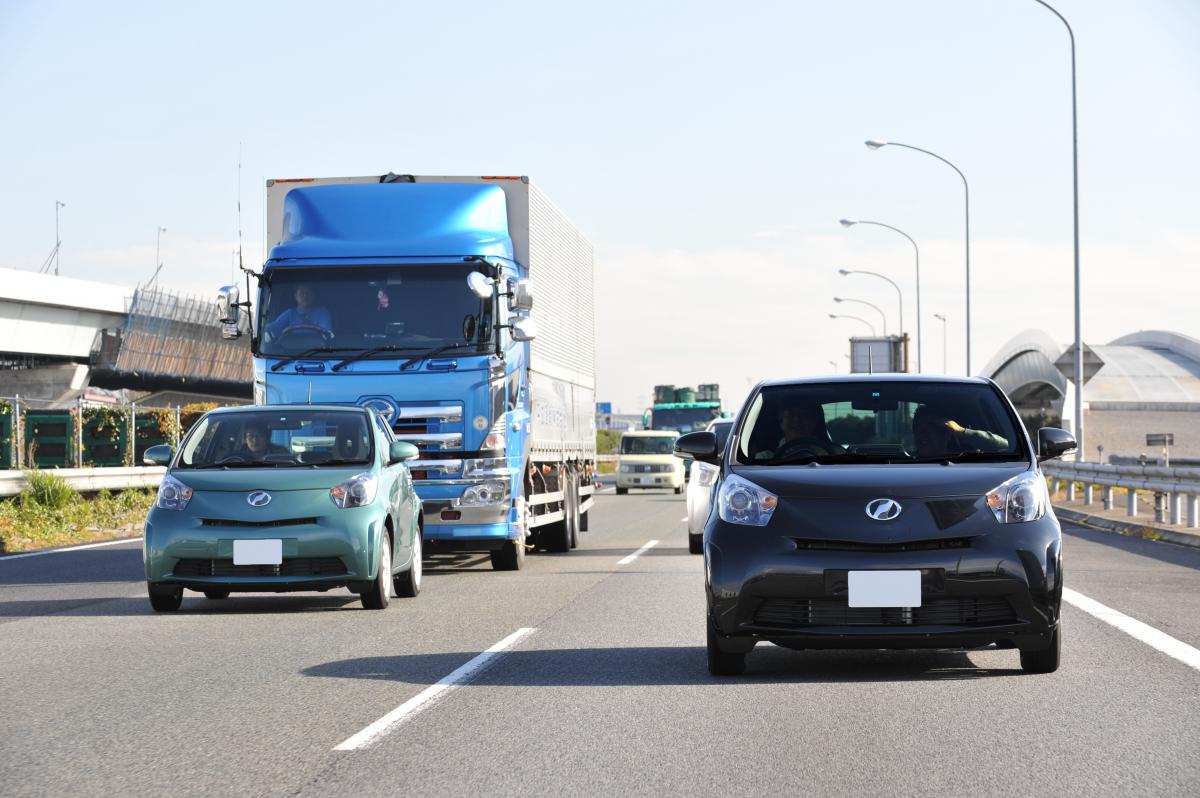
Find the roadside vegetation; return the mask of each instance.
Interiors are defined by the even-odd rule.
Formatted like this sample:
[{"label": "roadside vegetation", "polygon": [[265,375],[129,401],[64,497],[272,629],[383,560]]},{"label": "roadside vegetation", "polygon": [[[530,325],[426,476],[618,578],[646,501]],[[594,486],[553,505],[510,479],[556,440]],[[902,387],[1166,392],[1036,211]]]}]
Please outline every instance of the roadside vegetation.
[{"label": "roadside vegetation", "polygon": [[155,492],[148,490],[128,490],[114,495],[103,490],[87,499],[50,471],[32,470],[25,472],[29,485],[23,493],[12,499],[0,501],[0,553],[11,553],[120,538],[140,533],[146,515],[154,500]]}]

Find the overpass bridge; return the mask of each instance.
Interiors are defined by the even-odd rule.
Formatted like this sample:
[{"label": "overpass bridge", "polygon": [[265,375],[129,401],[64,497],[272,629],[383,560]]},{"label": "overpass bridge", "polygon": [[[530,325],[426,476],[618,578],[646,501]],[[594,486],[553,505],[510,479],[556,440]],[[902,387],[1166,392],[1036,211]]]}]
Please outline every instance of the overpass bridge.
[{"label": "overpass bridge", "polygon": [[0,268],[0,396],[18,396],[54,407],[65,407],[77,400],[88,386],[110,389],[182,392],[193,395],[241,398],[251,397],[252,368],[247,339],[222,340],[211,302],[155,289],[134,288],[80,279]]}]

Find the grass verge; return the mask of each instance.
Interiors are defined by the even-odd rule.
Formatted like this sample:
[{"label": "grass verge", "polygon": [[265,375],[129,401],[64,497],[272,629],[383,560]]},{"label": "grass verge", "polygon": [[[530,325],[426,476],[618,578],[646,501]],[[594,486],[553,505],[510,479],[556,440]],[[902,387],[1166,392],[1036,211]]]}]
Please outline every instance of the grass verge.
[{"label": "grass verge", "polygon": [[12,553],[121,538],[140,533],[147,513],[154,501],[155,492],[148,490],[126,490],[115,495],[103,490],[91,498],[85,498],[49,472],[30,472],[30,488],[16,498],[0,501],[0,553]]}]

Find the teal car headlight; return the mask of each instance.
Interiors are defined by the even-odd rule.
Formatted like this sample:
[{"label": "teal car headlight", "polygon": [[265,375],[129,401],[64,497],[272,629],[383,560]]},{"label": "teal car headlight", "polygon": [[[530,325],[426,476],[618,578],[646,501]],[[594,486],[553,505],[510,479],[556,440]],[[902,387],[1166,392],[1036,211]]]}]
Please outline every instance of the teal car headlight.
[{"label": "teal car headlight", "polygon": [[374,502],[378,489],[378,479],[374,474],[362,473],[354,476],[330,490],[330,498],[336,506],[342,509],[347,509],[366,506]]},{"label": "teal car headlight", "polygon": [[193,494],[193,490],[189,487],[168,474],[164,476],[159,487],[155,504],[157,508],[180,511],[185,509]]}]

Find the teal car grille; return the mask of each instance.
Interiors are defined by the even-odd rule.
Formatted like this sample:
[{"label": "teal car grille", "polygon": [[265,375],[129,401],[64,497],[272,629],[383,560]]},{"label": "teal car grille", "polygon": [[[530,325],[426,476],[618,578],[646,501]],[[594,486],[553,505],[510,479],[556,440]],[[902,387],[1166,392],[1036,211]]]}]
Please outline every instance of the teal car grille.
[{"label": "teal car grille", "polygon": [[347,574],[345,565],[339,557],[301,557],[299,558],[284,558],[280,565],[234,565],[232,559],[207,559],[185,558],[178,561],[173,571],[175,577],[264,577],[281,576],[288,577],[311,576],[335,576]]},{"label": "teal car grille", "polygon": [[201,522],[203,526],[208,527],[261,528],[310,525],[318,523],[318,517],[305,517],[303,518],[279,519],[274,520],[252,521],[228,519],[202,518]]}]

